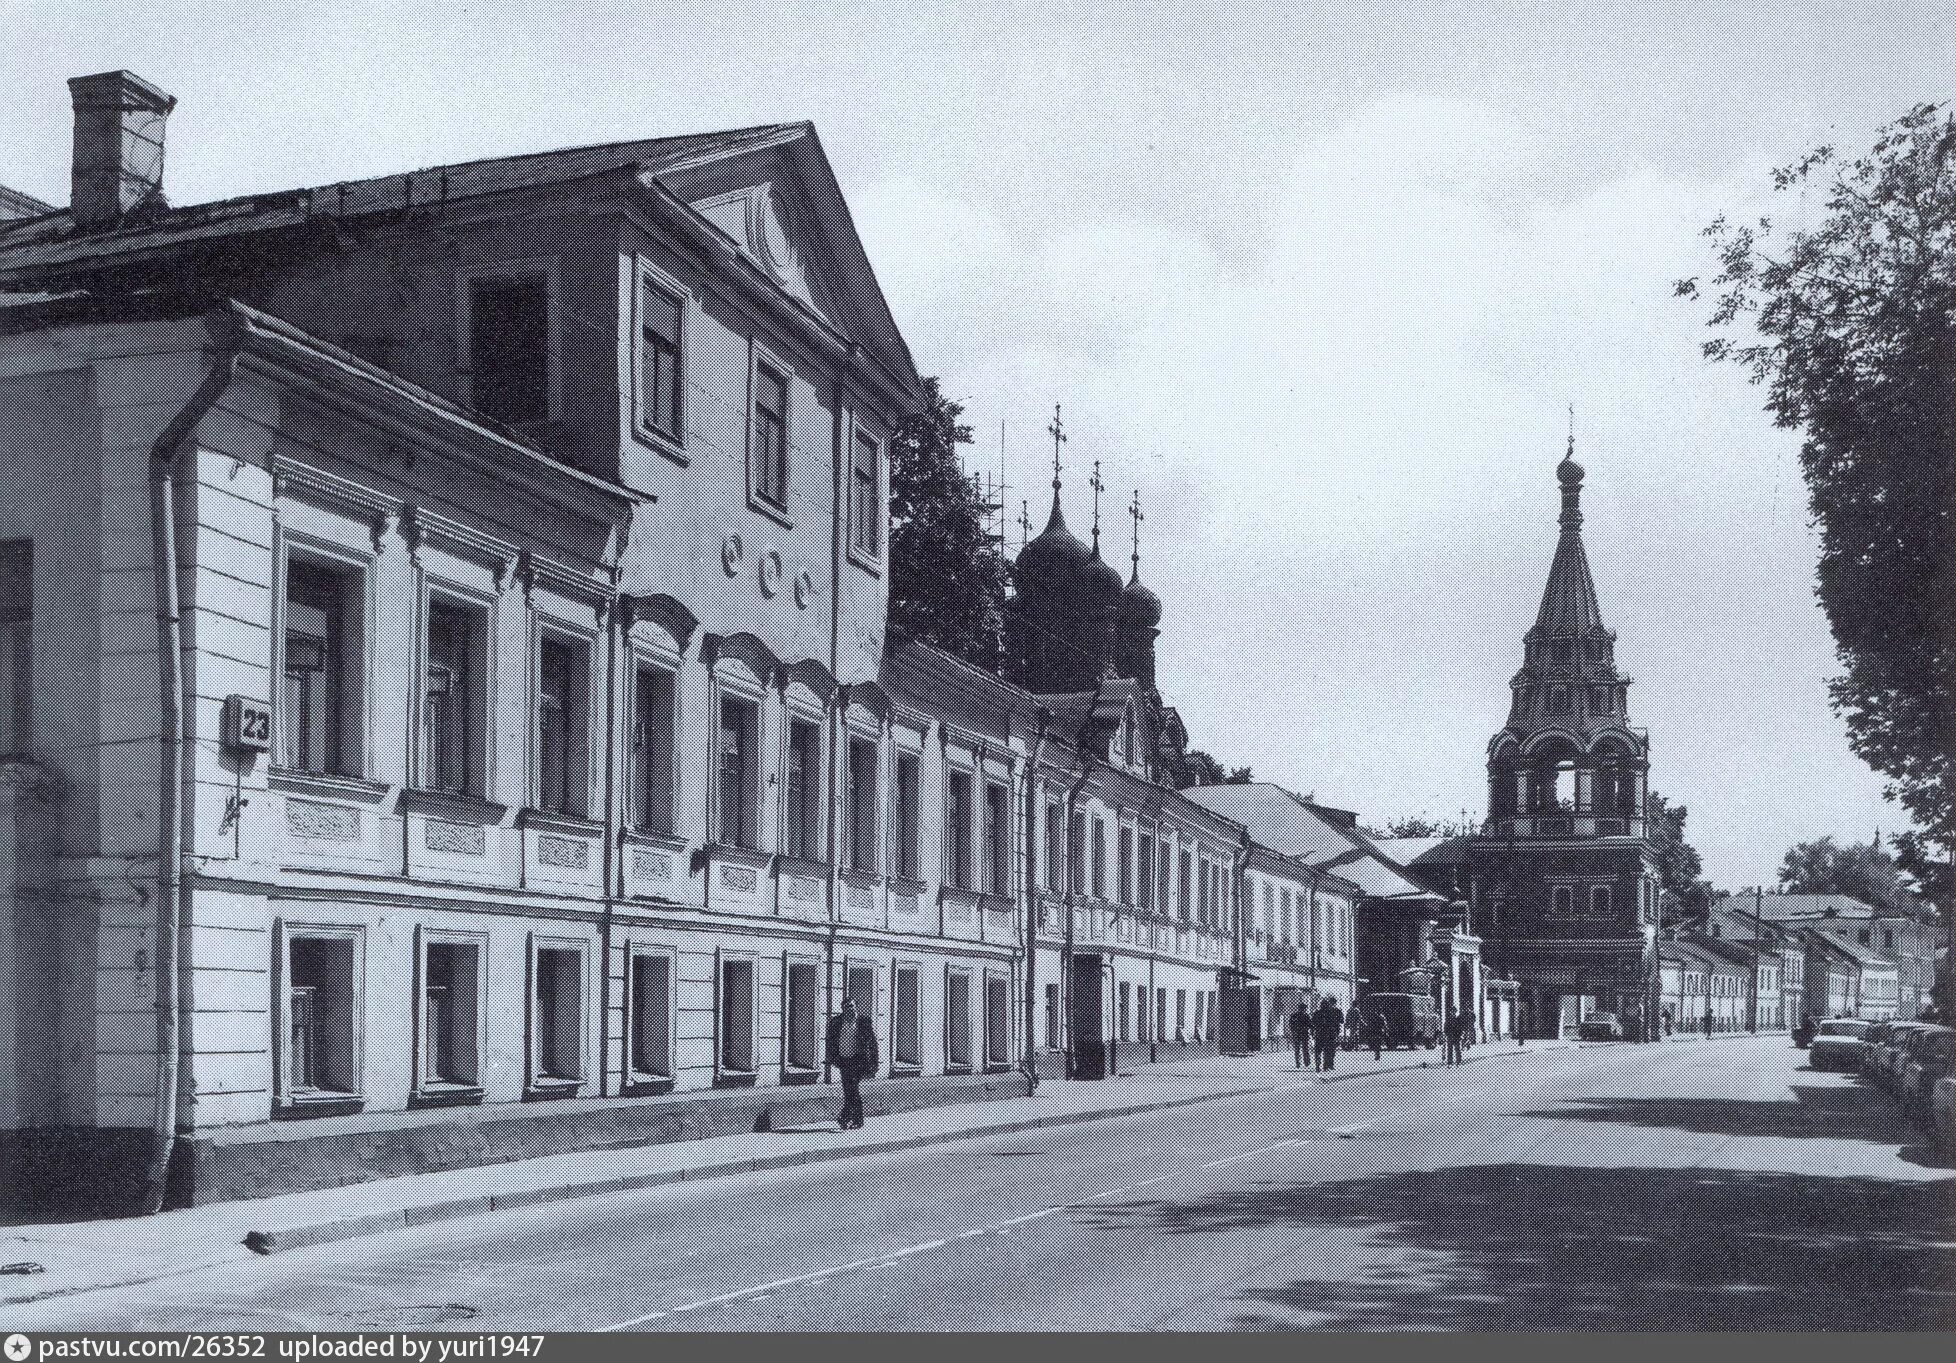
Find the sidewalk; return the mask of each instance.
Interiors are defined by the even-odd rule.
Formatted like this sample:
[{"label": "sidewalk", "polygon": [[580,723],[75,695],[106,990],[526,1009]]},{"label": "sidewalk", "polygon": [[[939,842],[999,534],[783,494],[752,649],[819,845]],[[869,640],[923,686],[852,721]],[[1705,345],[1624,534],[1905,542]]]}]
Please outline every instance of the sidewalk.
[{"label": "sidewalk", "polygon": [[[1341,1054],[1339,1070],[1323,1077],[1291,1068],[1288,1047],[1248,1056],[1181,1059],[1156,1065],[1124,1063],[1120,1074],[1104,1081],[1042,1081],[1035,1095],[911,1111],[878,1118],[854,1132],[811,1126],[605,1151],[580,1152],[165,1212],[157,1216],[0,1228],[0,1263],[37,1262],[44,1271],[24,1276],[0,1276],[0,1306],[153,1280],[211,1265],[508,1208],[921,1147],[940,1142],[1095,1121],[1286,1088],[1440,1064],[1436,1052],[1387,1052],[1378,1063],[1360,1051]],[[1537,1041],[1523,1048],[1507,1043],[1482,1044],[1468,1051],[1469,1062],[1567,1048],[1567,1042]]]}]

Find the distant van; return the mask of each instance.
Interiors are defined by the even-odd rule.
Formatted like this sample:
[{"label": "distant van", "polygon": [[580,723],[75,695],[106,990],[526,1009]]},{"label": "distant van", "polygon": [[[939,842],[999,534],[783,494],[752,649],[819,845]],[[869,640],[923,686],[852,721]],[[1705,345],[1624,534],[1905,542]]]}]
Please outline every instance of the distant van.
[{"label": "distant van", "polygon": [[1431,1050],[1436,1046],[1442,1030],[1440,1015],[1430,999],[1424,995],[1396,992],[1382,992],[1364,996],[1355,1002],[1349,1012],[1348,1049],[1366,1045],[1367,1030],[1372,1016],[1382,1018],[1384,1025],[1384,1045],[1389,1048],[1423,1046]]}]

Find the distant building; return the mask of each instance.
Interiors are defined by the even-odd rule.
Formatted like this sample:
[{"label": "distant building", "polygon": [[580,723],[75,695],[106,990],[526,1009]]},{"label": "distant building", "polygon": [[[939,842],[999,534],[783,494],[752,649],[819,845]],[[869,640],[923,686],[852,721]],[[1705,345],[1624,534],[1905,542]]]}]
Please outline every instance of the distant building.
[{"label": "distant building", "polygon": [[1926,905],[1914,910],[1881,909],[1851,896],[1831,894],[1798,894],[1772,892],[1755,895],[1741,893],[1720,899],[1718,911],[1739,919],[1756,913],[1763,923],[1818,933],[1876,965],[1871,973],[1864,972],[1863,1006],[1891,1017],[1916,1018],[1934,997],[1937,952],[1942,944],[1942,925],[1932,909]]}]

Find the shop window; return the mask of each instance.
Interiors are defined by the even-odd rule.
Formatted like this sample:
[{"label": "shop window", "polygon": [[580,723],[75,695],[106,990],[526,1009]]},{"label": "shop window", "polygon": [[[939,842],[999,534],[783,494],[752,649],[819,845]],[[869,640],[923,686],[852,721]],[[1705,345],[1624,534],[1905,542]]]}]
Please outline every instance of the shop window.
[{"label": "shop window", "polygon": [[359,570],[293,556],[287,562],[284,598],[283,661],[280,696],[280,765],[293,770],[348,775],[360,774],[360,709],[358,705],[362,630],[363,579]]},{"label": "shop window", "polygon": [[922,1063],[920,1018],[919,971],[915,965],[898,965],[894,970],[893,985],[894,998],[891,1045],[893,1062],[897,1065],[908,1068],[920,1068]]},{"label": "shop window", "polygon": [[466,366],[470,406],[490,417],[511,424],[548,420],[551,415],[551,282],[549,272],[540,268],[515,272],[477,275],[467,279]]},{"label": "shop window", "polygon": [[973,777],[970,773],[954,771],[947,778],[945,826],[945,879],[950,886],[969,887],[973,886],[972,845],[973,813],[972,803]]},{"label": "shop window", "polygon": [[576,1086],[584,1077],[584,954],[581,945],[536,945],[533,954],[532,1040],[531,1063],[533,1088]]},{"label": "shop window", "polygon": [[362,1087],[358,1018],[359,1003],[359,929],[291,929],[285,934],[285,1101],[296,1104],[357,1098]]},{"label": "shop window", "polygon": [[632,1081],[641,1083],[671,1078],[674,1073],[672,1034],[673,991],[673,957],[662,950],[633,949],[629,955],[627,1003],[629,1040],[629,1064]]},{"label": "shop window", "polygon": [[985,789],[984,833],[983,856],[987,874],[986,890],[995,895],[1007,896],[1012,893],[1010,857],[1011,853],[1010,798],[1008,788],[1001,782],[987,782]]},{"label": "shop window", "polygon": [[30,744],[32,683],[33,557],[31,540],[0,542],[0,754],[28,752]]},{"label": "shop window", "polygon": [[674,797],[673,780],[675,721],[675,674],[664,668],[640,665],[636,673],[631,750],[632,773],[633,827],[648,832],[672,832],[674,827]]},{"label": "shop window", "polygon": [[970,1069],[972,1062],[972,1016],[971,977],[968,971],[949,969],[946,980],[945,1023],[947,1067],[953,1069]]},{"label": "shop window", "polygon": [[872,873],[878,869],[878,786],[877,782],[878,748],[874,739],[850,738],[848,745],[847,779],[848,839],[848,864],[857,871]]},{"label": "shop window", "polygon": [[423,942],[421,1016],[421,1087],[425,1090],[449,1087],[475,1089],[481,1081],[480,1026],[481,948],[479,942],[432,939]]},{"label": "shop window", "polygon": [[431,790],[480,796],[485,794],[486,664],[487,613],[484,608],[431,598],[428,611],[424,705],[422,719],[422,785]]},{"label": "shop window", "polygon": [[789,1070],[812,1071],[820,1064],[820,974],[818,964],[812,961],[789,960],[787,967],[785,1010],[785,1065]]},{"label": "shop window", "polygon": [[787,754],[787,776],[785,797],[786,837],[785,851],[788,856],[806,860],[817,859],[821,854],[820,831],[820,804],[822,783],[821,736],[818,724],[801,720],[790,720]]},{"label": "shop window", "polygon": [[896,840],[896,872],[899,877],[913,881],[920,879],[920,759],[916,753],[898,752],[895,761],[893,800],[893,821]]},{"label": "shop window", "polygon": [[1009,982],[1003,975],[987,974],[985,981],[986,1015],[985,1038],[985,1051],[987,1068],[999,1068],[1009,1066],[1011,1032]]},{"label": "shop window", "polygon": [[757,740],[759,708],[756,702],[735,696],[722,696],[719,707],[717,750],[718,789],[716,839],[721,845],[751,849],[757,846]]},{"label": "shop window", "polygon": [[548,635],[539,641],[537,700],[537,809],[579,816],[587,813],[589,783],[588,644]]},{"label": "shop window", "polygon": [[723,957],[720,963],[718,1011],[719,1031],[719,1067],[722,1073],[740,1075],[753,1074],[757,1067],[755,1027],[755,962],[749,957]]}]

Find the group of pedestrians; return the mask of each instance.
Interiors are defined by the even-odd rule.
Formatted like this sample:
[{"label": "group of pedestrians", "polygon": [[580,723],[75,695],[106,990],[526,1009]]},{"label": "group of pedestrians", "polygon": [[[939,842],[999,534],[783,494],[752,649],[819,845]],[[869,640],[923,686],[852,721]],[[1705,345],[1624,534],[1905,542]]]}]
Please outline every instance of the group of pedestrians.
[{"label": "group of pedestrians", "polygon": [[[1335,1071],[1337,1054],[1345,1028],[1346,1013],[1333,998],[1325,997],[1313,1011],[1299,1003],[1287,1019],[1287,1031],[1293,1046],[1295,1068],[1303,1070],[1307,1049],[1312,1057],[1314,1071]],[[1472,1023],[1465,1011],[1454,1009],[1444,1022],[1445,1065],[1464,1064],[1464,1051],[1472,1042]],[[1369,1048],[1375,1061],[1380,1058],[1388,1037],[1385,1019],[1376,1009],[1357,1009],[1356,1033],[1361,1046]]]}]

